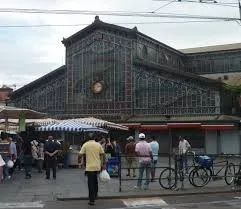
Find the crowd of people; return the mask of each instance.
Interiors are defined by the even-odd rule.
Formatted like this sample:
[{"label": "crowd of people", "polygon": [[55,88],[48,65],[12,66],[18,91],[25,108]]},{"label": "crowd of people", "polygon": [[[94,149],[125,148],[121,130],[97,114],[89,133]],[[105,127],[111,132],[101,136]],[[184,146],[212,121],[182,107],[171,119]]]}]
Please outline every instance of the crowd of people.
[{"label": "crowd of people", "polygon": [[65,165],[64,158],[65,160],[67,154],[65,150],[67,146],[66,143],[62,143],[62,144],[51,136],[49,136],[47,140],[41,140],[33,139],[35,140],[27,139],[23,139],[17,135],[14,139],[6,134],[2,136],[2,138],[0,141],[0,182],[10,180],[15,171],[24,171],[26,179],[31,179],[32,175],[32,167],[36,167],[36,168],[39,173],[43,173],[43,169],[45,168],[46,179],[50,179],[50,169],[52,169],[53,175],[53,179],[56,179],[56,168],[58,160],[61,157],[63,160],[63,164]]},{"label": "crowd of people", "polygon": [[[145,133],[140,133],[138,139],[134,139],[133,135],[127,138],[127,143],[124,149],[124,155],[126,159],[127,168],[127,172],[126,176],[131,176],[131,169],[132,171],[132,176],[136,178],[136,169],[140,170],[139,171],[139,175],[137,181],[136,189],[149,189],[149,183],[155,181],[155,172],[158,160],[159,152],[159,144],[154,137],[146,138]],[[106,163],[109,157],[120,156],[120,147],[115,140],[105,139],[99,141],[90,133],[88,139],[83,145],[80,151],[79,155],[81,159],[81,163],[85,168],[88,179],[89,199],[89,205],[95,205],[95,200],[98,196],[98,179],[97,177],[98,173],[106,169]],[[179,141],[178,150],[183,165],[187,170],[187,152],[191,147],[188,141],[184,137],[179,137]],[[141,184],[144,178],[145,180],[144,185]],[[143,179],[144,171],[146,175]]]},{"label": "crowd of people", "polygon": [[[79,153],[79,161],[81,166],[85,168],[85,172],[88,179],[89,199],[89,205],[95,205],[95,200],[98,196],[98,175],[100,171],[105,170],[109,160],[113,158],[119,159],[118,163],[120,163],[120,159],[124,156],[127,167],[126,177],[131,176],[136,177],[136,170],[139,170],[136,189],[143,189],[147,190],[149,187],[149,183],[155,181],[155,172],[158,160],[159,150],[159,144],[154,137],[147,138],[144,133],[140,133],[138,139],[134,139],[134,136],[128,136],[127,141],[122,153],[121,151],[121,147],[114,138],[112,141],[109,137],[99,140],[94,133],[88,133],[87,140],[82,146]],[[46,171],[45,170],[46,179],[50,179],[50,171],[52,168],[52,175],[53,179],[56,179],[56,172],[57,160],[60,154],[65,168],[67,164],[67,157],[70,146],[65,140],[62,144],[51,136],[49,136],[47,140],[38,140],[22,139],[19,135],[14,140],[6,134],[0,142],[0,180],[3,181],[10,179],[16,169],[24,171],[26,180],[32,178],[32,166],[35,165],[39,173],[43,173],[44,166]],[[188,141],[181,137],[179,137],[179,153],[182,159],[182,164],[187,170],[187,164],[186,153],[191,147]],[[145,179],[144,185],[142,183],[143,179]],[[144,172],[146,176],[143,178]],[[121,153],[125,155],[120,156]]]}]

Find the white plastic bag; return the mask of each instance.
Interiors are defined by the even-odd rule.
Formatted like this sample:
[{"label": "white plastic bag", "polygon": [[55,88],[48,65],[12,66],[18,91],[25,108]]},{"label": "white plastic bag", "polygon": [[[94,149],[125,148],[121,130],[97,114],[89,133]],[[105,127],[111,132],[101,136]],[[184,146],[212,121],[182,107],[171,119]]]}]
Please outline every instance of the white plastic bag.
[{"label": "white plastic bag", "polygon": [[[0,156],[0,167],[4,166],[6,164],[1,155]],[[1,182],[1,178],[0,180]]]},{"label": "white plastic bag", "polygon": [[106,170],[102,170],[99,176],[101,182],[108,182],[110,180],[110,176]]}]

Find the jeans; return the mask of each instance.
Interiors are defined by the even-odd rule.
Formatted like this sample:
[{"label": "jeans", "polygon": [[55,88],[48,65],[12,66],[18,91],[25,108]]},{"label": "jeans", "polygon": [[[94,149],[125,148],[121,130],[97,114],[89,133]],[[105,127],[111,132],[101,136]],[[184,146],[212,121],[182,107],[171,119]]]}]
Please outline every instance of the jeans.
[{"label": "jeans", "polygon": [[187,174],[188,171],[188,166],[187,155],[183,154],[184,155],[180,155],[180,170],[184,170],[184,168]]},{"label": "jeans", "polygon": [[25,155],[24,158],[24,165],[25,173],[25,177],[31,177],[32,164],[32,160],[33,160],[31,155]]},{"label": "jeans", "polygon": [[4,179],[8,178],[9,174],[9,169],[7,165],[7,163],[10,159],[10,157],[3,156],[3,160],[4,160],[6,164],[3,166],[3,177]]},{"label": "jeans", "polygon": [[98,181],[97,176],[98,172],[96,171],[88,171],[86,172],[88,179],[88,184],[89,196],[89,200],[90,202],[94,202],[98,194]]},{"label": "jeans", "polygon": [[42,172],[43,168],[43,164],[44,160],[40,159],[39,159],[37,163],[38,172]]},{"label": "jeans", "polygon": [[0,184],[2,182],[3,178],[3,166],[0,166]]},{"label": "jeans", "polygon": [[64,154],[64,158],[63,165],[64,168],[68,168],[68,154],[66,154],[68,153]]},{"label": "jeans", "polygon": [[151,164],[151,179],[154,180],[155,178],[155,174],[157,162],[157,160],[153,160]]},{"label": "jeans", "polygon": [[142,187],[142,183],[144,171],[145,171],[146,175],[146,181],[144,185],[145,185],[145,188],[148,188],[150,179],[151,161],[150,163],[140,163],[139,170],[139,176],[137,184],[137,187],[140,188]]},{"label": "jeans", "polygon": [[56,177],[56,171],[57,161],[55,157],[51,157],[47,156],[49,157],[46,156],[46,178],[50,178],[50,169],[52,169],[53,175],[54,180]]}]

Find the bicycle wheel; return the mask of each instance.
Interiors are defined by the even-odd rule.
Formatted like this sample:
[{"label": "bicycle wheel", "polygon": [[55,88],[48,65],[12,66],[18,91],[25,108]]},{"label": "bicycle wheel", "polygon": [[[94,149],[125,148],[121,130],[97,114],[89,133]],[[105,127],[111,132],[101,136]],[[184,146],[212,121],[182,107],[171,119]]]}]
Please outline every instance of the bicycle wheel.
[{"label": "bicycle wheel", "polygon": [[224,178],[227,185],[231,185],[233,183],[235,176],[235,167],[233,163],[230,163],[226,166],[225,171]]},{"label": "bicycle wheel", "polygon": [[208,184],[211,178],[211,177],[208,173],[206,169],[200,167],[200,168],[193,169],[189,176],[189,182],[195,187],[202,187]]},{"label": "bicycle wheel", "polygon": [[189,175],[188,179],[191,185],[195,187],[195,184],[194,186],[192,179],[193,181],[193,176],[196,169],[195,167],[194,170],[193,168],[189,174]]},{"label": "bicycle wheel", "polygon": [[165,189],[169,189],[173,188],[176,184],[175,174],[175,170],[172,168],[167,168],[163,170],[160,175],[159,179],[159,183],[161,187]]}]

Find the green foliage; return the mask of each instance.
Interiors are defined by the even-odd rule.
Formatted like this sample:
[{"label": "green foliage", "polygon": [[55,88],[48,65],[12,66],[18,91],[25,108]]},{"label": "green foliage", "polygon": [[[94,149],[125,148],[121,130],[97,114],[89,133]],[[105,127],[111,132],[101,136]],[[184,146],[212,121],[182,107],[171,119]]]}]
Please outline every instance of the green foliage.
[{"label": "green foliage", "polygon": [[241,85],[240,84],[238,85],[225,85],[224,89],[228,92],[232,93],[234,95],[240,95],[241,93]]}]

